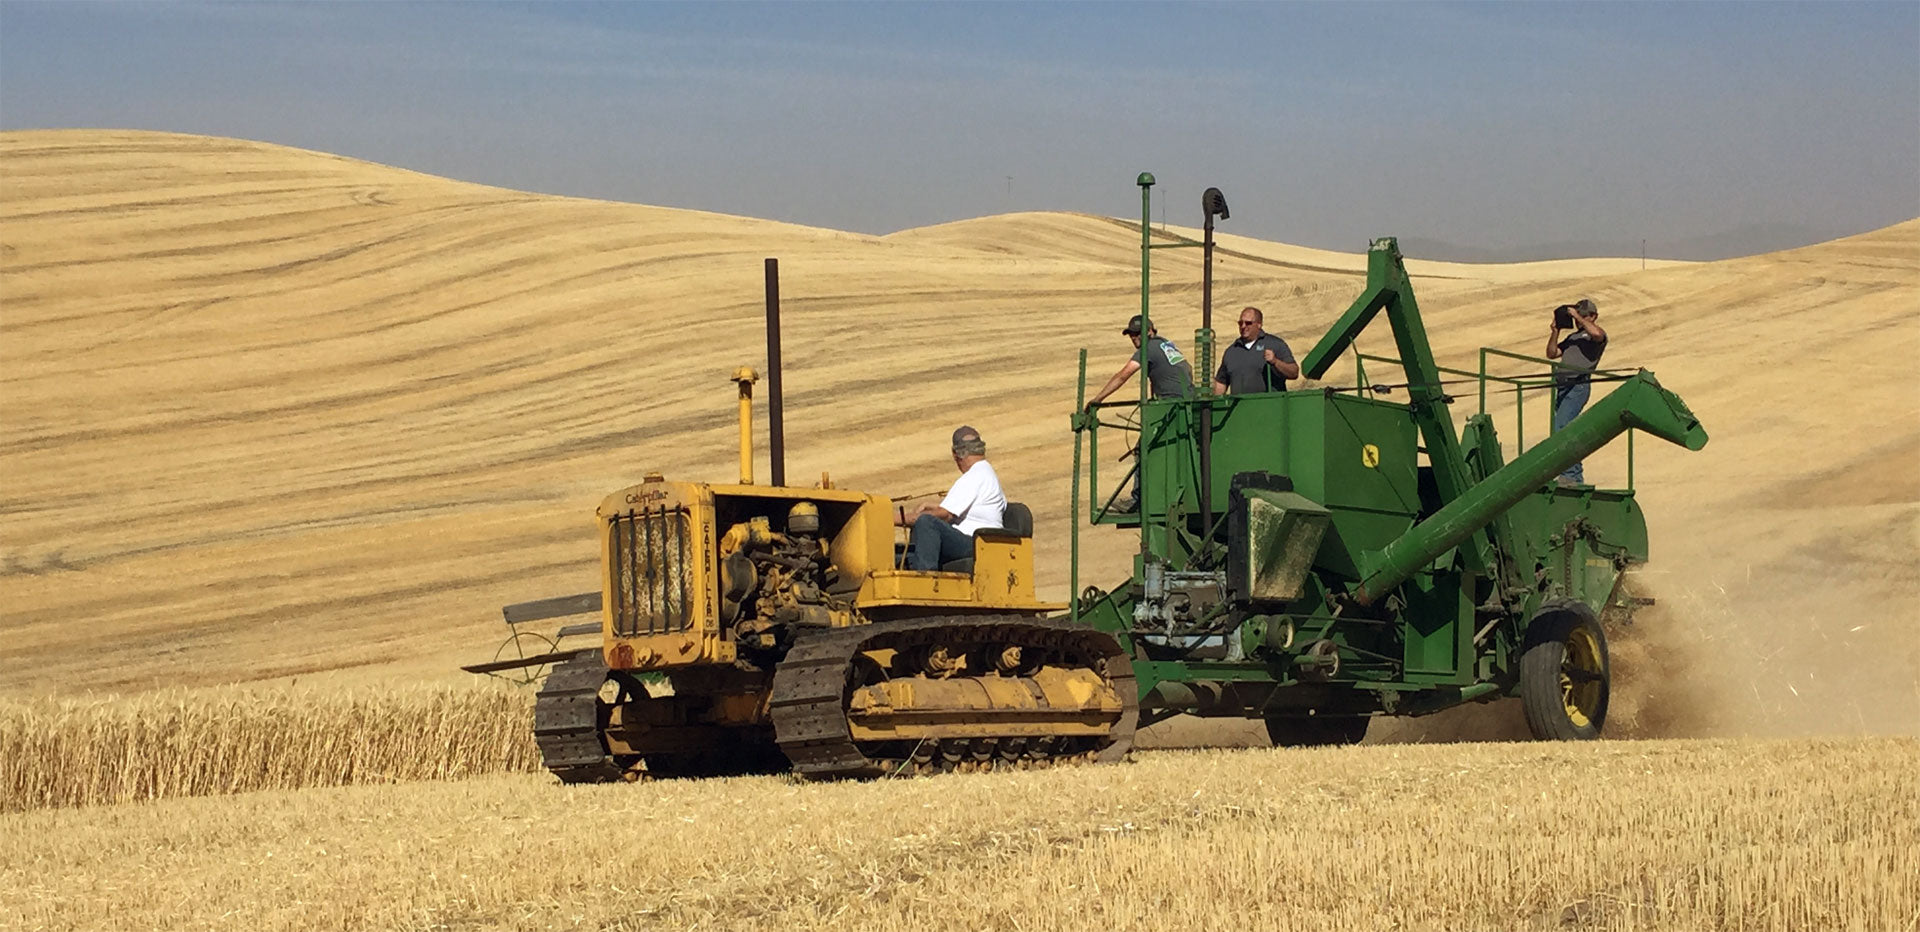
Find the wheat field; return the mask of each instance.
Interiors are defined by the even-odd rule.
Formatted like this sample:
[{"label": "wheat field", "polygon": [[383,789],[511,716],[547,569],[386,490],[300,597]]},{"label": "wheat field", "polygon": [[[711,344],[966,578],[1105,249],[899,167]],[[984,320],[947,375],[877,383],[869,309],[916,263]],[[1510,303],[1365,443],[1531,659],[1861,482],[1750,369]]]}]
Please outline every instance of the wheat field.
[{"label": "wheat field", "polygon": [[[1547,308],[1585,294],[1601,303],[1612,365],[1648,367],[1690,403],[1714,439],[1700,454],[1643,442],[1633,468],[1654,551],[1633,582],[1658,605],[1615,633],[1615,740],[1580,746],[1488,743],[1519,734],[1511,702],[1376,726],[1366,746],[1326,751],[1143,750],[1124,766],[813,787],[773,778],[563,788],[531,768],[526,693],[458,673],[500,645],[498,605],[594,587],[593,505],[646,472],[724,481],[734,474],[731,369],[761,365],[762,259],[782,260],[789,475],[895,495],[943,489],[945,436],[959,422],[979,427],[1014,496],[1034,504],[1041,595],[1066,595],[1071,402],[1079,350],[1096,385],[1126,356],[1117,328],[1137,307],[1139,228],[1122,218],[1034,211],[870,237],[733,216],[506,191],[265,143],[141,131],[0,132],[0,929],[1160,929],[1920,929],[1920,400],[1907,371],[1920,351],[1920,220],[1783,253],[1701,264],[1613,258],[1478,266],[1409,260],[1440,362],[1471,369],[1480,345],[1536,354]],[[1227,224],[1215,278],[1221,309],[1255,304],[1300,354],[1359,291],[1365,256],[1236,237]],[[1195,251],[1154,254],[1156,321],[1184,344],[1200,316]],[[1109,530],[1083,538],[1082,584],[1124,578],[1133,539]],[[1175,720],[1142,743],[1245,742],[1250,732]],[[1625,481],[1617,447],[1587,463],[1597,482]],[[1491,405],[1510,450],[1519,426],[1510,400]],[[1131,177],[1116,180],[1115,213],[1138,207]]]},{"label": "wheat field", "polygon": [[0,816],[0,927],[47,929],[411,930],[416,929],[787,930],[1300,929],[1305,930],[1650,929],[1780,932],[1914,929],[1920,906],[1920,742],[1887,739],[1834,741],[1604,742],[1596,745],[1476,744],[1344,749],[1145,752],[1132,764],[847,784],[799,784],[773,777],[561,788],[536,775],[168,801],[91,810],[46,810]]},{"label": "wheat field", "polygon": [[0,700],[0,812],[47,807],[96,805],[264,790],[447,779],[536,769],[539,761],[530,730],[532,695],[506,687],[397,686],[384,689],[310,690],[244,688],[158,691],[124,698]]}]

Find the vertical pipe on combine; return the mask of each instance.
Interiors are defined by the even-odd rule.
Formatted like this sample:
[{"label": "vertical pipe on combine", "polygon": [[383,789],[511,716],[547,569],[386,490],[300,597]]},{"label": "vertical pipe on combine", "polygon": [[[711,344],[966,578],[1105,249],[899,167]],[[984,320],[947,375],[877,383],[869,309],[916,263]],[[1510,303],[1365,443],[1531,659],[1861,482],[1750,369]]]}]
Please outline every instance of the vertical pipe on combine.
[{"label": "vertical pipe on combine", "polygon": [[[1082,431],[1076,428],[1074,435],[1073,471],[1071,480],[1070,503],[1070,609],[1069,618],[1078,621],[1080,613],[1080,590],[1078,584],[1079,531],[1079,503],[1082,443]],[[1077,419],[1084,414],[1086,405],[1085,399],[1087,351],[1083,347],[1079,353],[1076,398],[1074,415]]]},{"label": "vertical pipe on combine", "polygon": [[765,283],[769,390],[770,484],[776,487],[785,486],[782,372],[779,312],[780,308],[778,268],[777,258],[765,259]]},{"label": "vertical pipe on combine", "polygon": [[1525,382],[1516,382],[1515,390],[1516,400],[1516,456],[1526,450],[1524,427],[1524,396]]},{"label": "vertical pipe on combine", "polygon": [[1479,372],[1478,385],[1479,413],[1483,415],[1486,413],[1487,374],[1487,362],[1488,356],[1486,348],[1482,347],[1479,353]]},{"label": "vertical pipe on combine", "polygon": [[1213,527],[1212,465],[1211,461],[1212,399],[1211,379],[1213,331],[1211,325],[1215,212],[1224,217],[1226,213],[1224,198],[1218,188],[1208,188],[1202,195],[1203,221],[1203,236],[1202,327],[1197,340],[1203,370],[1200,374],[1199,475],[1202,522],[1202,540],[1211,540]]},{"label": "vertical pipe on combine", "polygon": [[1137,418],[1138,434],[1135,448],[1137,483],[1136,510],[1140,520],[1140,551],[1143,558],[1150,554],[1146,499],[1149,491],[1146,463],[1148,458],[1146,404],[1150,396],[1150,380],[1148,368],[1147,342],[1154,331],[1150,314],[1151,223],[1151,187],[1156,183],[1152,173],[1141,172],[1136,181],[1142,192],[1141,295],[1141,347],[1139,351],[1140,400]]},{"label": "vertical pipe on combine", "polygon": [[1100,485],[1098,480],[1100,459],[1098,445],[1098,424],[1097,415],[1093,416],[1089,427],[1087,461],[1088,506],[1090,522],[1096,522],[1105,516],[1105,511],[1100,506],[1098,499]]}]

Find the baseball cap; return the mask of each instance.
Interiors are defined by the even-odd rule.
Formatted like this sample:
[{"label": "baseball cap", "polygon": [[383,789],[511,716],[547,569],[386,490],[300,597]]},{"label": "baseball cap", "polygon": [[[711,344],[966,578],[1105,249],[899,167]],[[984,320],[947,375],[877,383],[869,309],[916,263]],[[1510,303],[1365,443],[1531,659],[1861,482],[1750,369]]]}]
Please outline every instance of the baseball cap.
[{"label": "baseball cap", "polygon": [[970,426],[963,425],[954,431],[952,437],[952,443],[955,447],[967,440],[979,440],[981,439],[977,431]]},{"label": "baseball cap", "polygon": [[1138,334],[1142,332],[1142,316],[1137,314],[1132,316],[1122,333],[1126,335]]}]

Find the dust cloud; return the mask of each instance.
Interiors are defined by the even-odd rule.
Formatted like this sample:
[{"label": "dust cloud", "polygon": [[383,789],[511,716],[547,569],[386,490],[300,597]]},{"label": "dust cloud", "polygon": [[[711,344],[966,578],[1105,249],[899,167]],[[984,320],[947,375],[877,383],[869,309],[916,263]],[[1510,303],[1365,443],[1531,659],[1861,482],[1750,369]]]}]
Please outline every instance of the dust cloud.
[{"label": "dust cloud", "polygon": [[[1728,593],[1711,581],[1686,587],[1668,576],[1659,581],[1633,579],[1630,595],[1654,600],[1630,612],[1614,610],[1603,619],[1612,670],[1612,689],[1604,738],[1612,740],[1724,737],[1778,737],[1824,735],[1913,735],[1920,732],[1920,645],[1872,637],[1874,620],[1857,606],[1831,600],[1823,614],[1791,616],[1797,601],[1781,597],[1774,582]],[[1366,744],[1532,741],[1518,700],[1465,705],[1420,718],[1377,718],[1370,729]],[[1142,730],[1139,747],[1266,746],[1261,723],[1182,717]],[[1798,617],[1799,624],[1780,623],[1781,617]]]}]

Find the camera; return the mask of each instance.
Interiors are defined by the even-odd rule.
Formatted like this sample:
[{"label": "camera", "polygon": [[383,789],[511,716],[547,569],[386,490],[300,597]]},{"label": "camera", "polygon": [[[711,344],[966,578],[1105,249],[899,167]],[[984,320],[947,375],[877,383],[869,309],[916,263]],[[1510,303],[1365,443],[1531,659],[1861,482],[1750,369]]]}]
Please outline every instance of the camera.
[{"label": "camera", "polygon": [[1563,329],[1574,327],[1572,312],[1575,305],[1564,304],[1554,308],[1554,325]]}]

